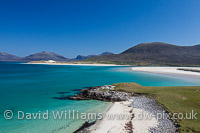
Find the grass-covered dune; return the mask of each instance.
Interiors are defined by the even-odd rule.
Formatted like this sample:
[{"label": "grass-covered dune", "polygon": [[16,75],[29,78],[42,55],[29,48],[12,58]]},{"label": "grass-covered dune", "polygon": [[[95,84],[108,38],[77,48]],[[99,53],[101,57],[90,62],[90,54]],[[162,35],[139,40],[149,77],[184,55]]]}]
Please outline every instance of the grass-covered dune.
[{"label": "grass-covered dune", "polygon": [[171,113],[182,113],[184,114],[184,118],[186,118],[186,113],[191,113],[193,109],[195,114],[196,113],[197,113],[196,117],[198,118],[196,119],[186,119],[176,120],[176,122],[178,122],[180,126],[179,130],[181,131],[179,132],[200,132],[200,86],[194,86],[188,87],[190,86],[180,87],[150,87],[142,86],[136,83],[117,83],[113,85],[117,86],[116,87],[115,90],[120,91],[131,92],[139,94],[143,94],[155,98],[157,102],[163,106]]}]

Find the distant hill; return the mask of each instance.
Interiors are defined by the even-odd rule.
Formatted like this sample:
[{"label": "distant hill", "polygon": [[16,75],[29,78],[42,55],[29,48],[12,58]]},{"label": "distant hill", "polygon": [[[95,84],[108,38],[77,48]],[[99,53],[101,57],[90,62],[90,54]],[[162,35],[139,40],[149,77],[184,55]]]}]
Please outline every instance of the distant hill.
[{"label": "distant hill", "polygon": [[7,60],[11,61],[20,60],[21,58],[14,55],[3,52],[0,52],[0,61],[9,61]]},{"label": "distant hill", "polygon": [[151,43],[142,43],[130,48],[119,54],[114,54],[110,52],[105,52],[99,55],[91,55],[85,56],[79,55],[74,59],[69,59],[63,56],[50,52],[45,52],[45,51],[27,56],[22,58],[17,56],[6,53],[0,53],[0,61],[19,61],[23,62],[34,61],[46,60],[65,61],[65,62],[72,61],[91,61],[100,62],[107,63],[105,62],[112,63],[122,64],[143,65],[176,65],[189,66],[193,66],[197,65],[200,66],[200,43],[199,45],[189,46],[180,46],[159,42],[153,42]]},{"label": "distant hill", "polygon": [[96,55],[89,55],[87,56],[79,55],[74,59],[79,60],[87,59],[88,58],[98,56]]},{"label": "distant hill", "polygon": [[35,61],[39,61],[43,60],[44,61],[48,60],[61,61],[69,62],[72,61],[78,61],[92,57],[94,57],[102,55],[109,55],[114,53],[109,52],[105,52],[99,55],[91,55],[85,56],[79,55],[75,58],[73,59],[69,59],[61,55],[51,52],[49,52],[43,51],[43,52],[32,54],[28,56],[24,57],[17,57],[17,56],[6,53],[0,53],[0,61],[15,61],[24,62]]},{"label": "distant hill", "polygon": [[113,55],[115,53],[109,52],[104,52],[99,55]]},{"label": "distant hill", "polygon": [[153,42],[151,43],[142,43],[130,48],[119,54],[107,55],[99,56],[86,59],[88,61],[106,61],[119,63],[136,64],[141,64],[164,65],[200,65],[200,45],[190,46],[178,46],[170,44],[159,42]]},{"label": "distant hill", "polygon": [[110,52],[104,52],[99,55],[89,55],[87,56],[79,55],[74,59],[77,60],[81,60],[93,57],[104,55],[112,55],[114,53]]},{"label": "distant hill", "polygon": [[44,51],[39,53],[28,55],[30,56],[23,57],[22,60],[27,61],[33,61],[48,60],[63,61],[69,61],[69,59],[64,57],[64,56],[59,55],[55,53],[50,52],[46,52]]}]

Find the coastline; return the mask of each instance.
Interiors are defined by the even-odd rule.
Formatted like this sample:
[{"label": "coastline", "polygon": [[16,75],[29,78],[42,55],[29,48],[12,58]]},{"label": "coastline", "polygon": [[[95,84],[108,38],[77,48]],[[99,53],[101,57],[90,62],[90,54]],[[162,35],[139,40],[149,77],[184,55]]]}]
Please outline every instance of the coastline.
[{"label": "coastline", "polygon": [[[80,132],[91,133],[113,132],[118,132],[122,133],[127,132],[133,133],[132,132],[136,133],[145,132],[143,133],[150,132],[176,132],[178,128],[174,124],[169,118],[168,114],[164,108],[158,105],[154,99],[143,96],[135,96],[130,100],[128,101],[114,102],[105,112],[103,119],[97,121],[92,125],[80,131]],[[162,114],[162,118],[157,118],[157,113]]]},{"label": "coastline", "polygon": [[[114,132],[121,132],[119,133],[127,132],[131,133],[134,132],[138,133],[143,132],[163,132],[167,131],[171,132],[175,132],[177,129],[173,122],[169,119],[169,116],[167,112],[163,107],[159,106],[155,100],[142,95],[135,95],[132,93],[127,93],[119,91],[114,91],[112,90],[116,87],[108,85],[104,85],[106,86],[99,86],[86,89],[82,90],[82,94],[75,95],[74,97],[70,97],[74,100],[84,100],[95,99],[97,100],[114,102],[114,103],[110,105],[110,106],[104,113],[102,119],[96,121],[91,123],[86,122],[76,131],[74,132],[78,133],[80,132],[91,133]],[[158,118],[158,117],[157,113],[161,114],[163,118]],[[126,98],[123,97],[126,96]]]},{"label": "coastline", "polygon": [[96,64],[98,63],[90,64],[83,64],[79,63],[75,64],[76,63],[72,64],[74,63],[31,63],[29,62],[24,64],[35,64],[48,65],[68,65],[81,66],[130,66],[128,65],[123,65],[109,64]]},{"label": "coastline", "polygon": [[114,102],[107,111],[106,111],[104,116],[102,120],[101,120],[96,124],[88,129],[88,131],[94,133],[111,132],[122,132],[130,130],[130,129],[125,127],[126,125],[130,120],[122,119],[122,120],[114,118],[115,119],[109,118],[108,119],[109,115],[112,116],[120,114],[127,115],[131,115],[133,114],[131,110],[133,110],[133,108],[131,106],[132,101],[123,101],[121,102]]},{"label": "coastline", "polygon": [[199,79],[200,77],[200,73],[198,72],[187,71],[181,70],[177,70],[180,69],[191,69],[200,70],[200,67],[131,67],[131,70],[137,72],[143,72],[147,73],[162,74],[166,75],[179,76],[183,76],[191,78]]}]

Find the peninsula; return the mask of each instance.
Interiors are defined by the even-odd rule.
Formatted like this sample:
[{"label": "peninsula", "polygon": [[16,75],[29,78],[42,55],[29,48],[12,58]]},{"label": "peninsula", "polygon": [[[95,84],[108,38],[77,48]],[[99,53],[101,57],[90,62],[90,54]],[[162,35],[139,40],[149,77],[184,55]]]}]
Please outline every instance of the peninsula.
[{"label": "peninsula", "polygon": [[[101,86],[93,87],[86,89],[82,90],[82,93],[69,98],[75,100],[86,100],[93,99],[106,101],[110,101],[114,102],[110,109],[106,112],[107,116],[110,114],[122,114],[132,116],[130,119],[122,119],[118,120],[114,119],[110,120],[106,117],[96,124],[88,128],[84,129],[84,131],[99,133],[102,132],[109,132],[126,131],[131,133],[134,132],[174,132],[178,131],[187,132],[195,132],[200,130],[199,122],[200,114],[197,114],[200,110],[197,103],[200,99],[200,86],[184,87],[150,87],[142,86],[136,83],[117,83],[117,84]],[[138,119],[141,113],[145,113],[141,115],[147,115],[152,116],[151,119]],[[196,113],[195,118],[188,118],[186,113],[191,113],[192,109]],[[180,113],[184,116],[181,118],[176,118],[175,113]],[[162,118],[155,117],[158,113],[162,114]]]}]

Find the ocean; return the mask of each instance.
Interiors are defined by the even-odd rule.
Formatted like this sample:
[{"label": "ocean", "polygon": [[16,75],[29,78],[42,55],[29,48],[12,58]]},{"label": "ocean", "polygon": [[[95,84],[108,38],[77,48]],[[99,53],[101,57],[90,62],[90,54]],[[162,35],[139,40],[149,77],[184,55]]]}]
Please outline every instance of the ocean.
[{"label": "ocean", "polygon": [[[107,109],[111,103],[93,100],[79,101],[68,100],[64,97],[72,96],[75,94],[79,93],[79,89],[93,86],[108,85],[121,82],[135,82],[141,85],[148,86],[195,86],[200,85],[199,80],[193,80],[185,77],[167,76],[169,75],[150,74],[131,71],[130,67],[126,66],[81,66],[59,65],[53,65],[25,64],[6,62],[0,62],[0,132],[12,133],[35,132],[65,132],[69,133],[74,131],[80,127],[88,119],[55,119],[52,113],[49,113],[49,119],[43,119],[26,117],[26,113],[32,113],[34,114],[39,113],[43,114],[46,112],[59,112],[71,110],[84,113],[88,112],[101,113]],[[10,118],[5,117],[5,112],[7,109],[13,112],[7,114]],[[18,119],[20,111],[24,113],[24,119],[22,113]]]}]

